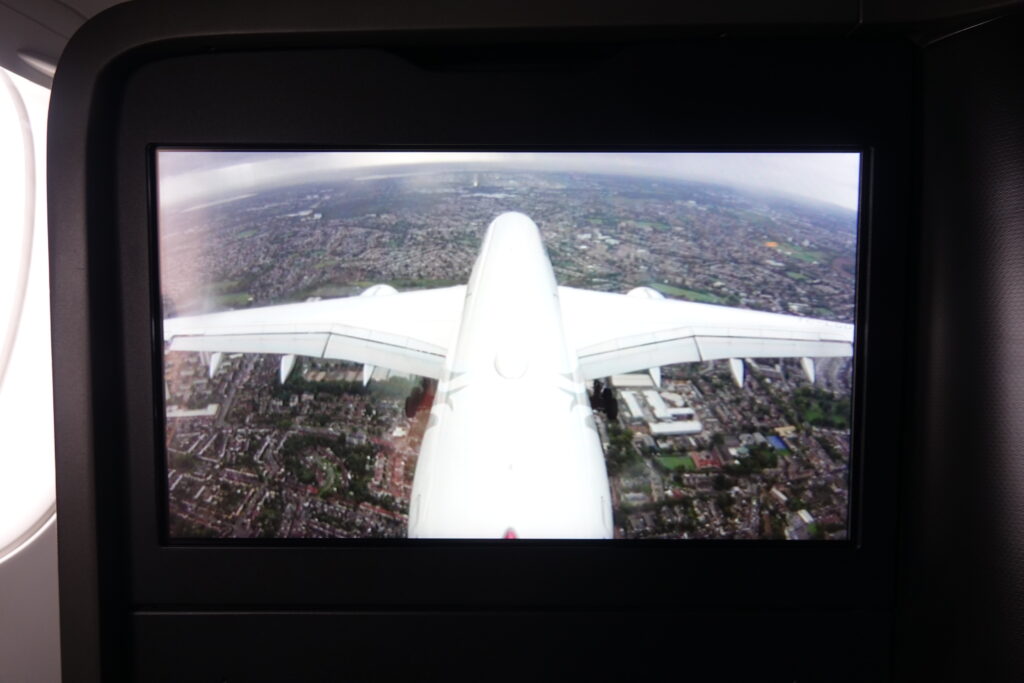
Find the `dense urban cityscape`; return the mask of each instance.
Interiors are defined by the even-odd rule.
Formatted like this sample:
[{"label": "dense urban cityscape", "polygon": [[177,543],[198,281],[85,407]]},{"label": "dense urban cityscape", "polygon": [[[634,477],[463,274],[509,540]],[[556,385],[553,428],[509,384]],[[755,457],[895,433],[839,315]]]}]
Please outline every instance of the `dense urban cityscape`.
[{"label": "dense urban cityscape", "polygon": [[[505,210],[527,212],[540,228],[559,284],[622,293],[640,285],[654,288],[668,297],[853,323],[857,213],[830,205],[688,181],[566,173],[479,171],[375,176],[262,190],[214,203],[160,212],[161,284],[165,317],[354,295],[379,282],[404,290],[466,283],[487,224]],[[434,381],[378,369],[365,386],[361,364],[299,357],[282,384],[280,356],[229,353],[212,366],[206,354],[169,351],[165,353],[166,455],[170,536],[176,538],[325,538],[405,536],[412,479],[433,396]],[[592,402],[611,483],[616,538],[763,539],[844,539],[848,532],[852,358],[833,358],[801,363],[801,359],[743,359],[742,389],[728,360],[662,367],[659,383],[649,372],[621,375],[594,382]],[[529,431],[520,419],[506,428]]]}]

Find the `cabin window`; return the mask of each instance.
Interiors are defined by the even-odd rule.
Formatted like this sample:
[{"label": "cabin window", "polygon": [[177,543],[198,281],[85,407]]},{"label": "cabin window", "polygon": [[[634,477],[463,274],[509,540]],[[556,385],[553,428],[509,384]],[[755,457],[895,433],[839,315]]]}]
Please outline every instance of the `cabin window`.
[{"label": "cabin window", "polygon": [[50,342],[45,170],[46,121],[50,90],[0,68],[0,562],[9,557],[53,521],[55,501],[52,388]]}]

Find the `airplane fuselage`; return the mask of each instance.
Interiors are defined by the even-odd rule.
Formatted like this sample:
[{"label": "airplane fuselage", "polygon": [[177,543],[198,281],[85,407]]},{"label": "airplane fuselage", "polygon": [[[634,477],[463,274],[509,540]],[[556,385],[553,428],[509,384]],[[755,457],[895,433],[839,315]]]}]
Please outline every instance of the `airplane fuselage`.
[{"label": "airplane fuselage", "polygon": [[563,324],[556,280],[537,227],[527,215],[508,212],[495,219],[489,227],[468,284],[462,318],[442,373],[419,455],[410,503],[409,536],[440,538],[611,538],[613,533],[611,499],[602,448],[582,376]]}]

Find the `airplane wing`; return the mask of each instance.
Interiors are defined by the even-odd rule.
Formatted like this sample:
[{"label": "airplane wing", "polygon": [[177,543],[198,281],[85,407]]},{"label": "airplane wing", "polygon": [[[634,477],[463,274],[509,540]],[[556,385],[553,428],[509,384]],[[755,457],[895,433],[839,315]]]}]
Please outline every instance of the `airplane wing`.
[{"label": "airplane wing", "polygon": [[444,361],[457,330],[465,298],[465,286],[461,286],[390,294],[383,296],[360,296],[164,319],[164,339],[171,351],[241,352],[295,355],[351,361],[434,378],[440,378]]},{"label": "airplane wing", "polygon": [[852,355],[853,325],[823,320],[667,299],[649,298],[558,287],[564,327],[577,354],[584,379],[593,379],[677,363],[732,358],[829,357]]}]

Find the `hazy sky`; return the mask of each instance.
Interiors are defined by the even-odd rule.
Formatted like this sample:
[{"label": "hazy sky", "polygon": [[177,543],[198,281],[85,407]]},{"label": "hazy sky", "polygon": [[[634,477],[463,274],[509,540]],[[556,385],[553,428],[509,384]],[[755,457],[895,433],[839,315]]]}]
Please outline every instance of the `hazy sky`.
[{"label": "hazy sky", "polygon": [[810,198],[856,210],[858,203],[860,154],[854,153],[641,153],[573,152],[569,153],[443,152],[219,152],[188,150],[160,150],[158,157],[160,201],[167,206],[200,204],[270,187],[333,177],[341,178],[382,173],[401,173],[405,170],[423,171],[425,165],[443,166],[445,171],[456,169],[487,171],[563,171],[694,180]]}]

